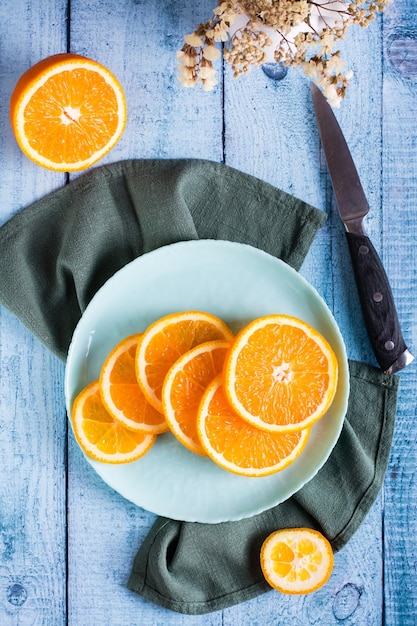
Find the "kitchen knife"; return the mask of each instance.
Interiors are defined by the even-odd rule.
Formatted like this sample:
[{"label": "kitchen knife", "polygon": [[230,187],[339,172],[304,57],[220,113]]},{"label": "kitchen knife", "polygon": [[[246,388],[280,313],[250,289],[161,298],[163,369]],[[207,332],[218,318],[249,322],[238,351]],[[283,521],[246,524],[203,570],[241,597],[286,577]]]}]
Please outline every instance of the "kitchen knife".
[{"label": "kitchen knife", "polygon": [[390,285],[381,261],[364,228],[364,219],[370,210],[355,165],[340,127],[330,106],[318,87],[311,82],[312,95],[319,132],[339,212],[346,229],[347,239],[367,331],[377,360],[382,369],[388,374],[399,371],[411,363],[413,357],[404,342]]}]

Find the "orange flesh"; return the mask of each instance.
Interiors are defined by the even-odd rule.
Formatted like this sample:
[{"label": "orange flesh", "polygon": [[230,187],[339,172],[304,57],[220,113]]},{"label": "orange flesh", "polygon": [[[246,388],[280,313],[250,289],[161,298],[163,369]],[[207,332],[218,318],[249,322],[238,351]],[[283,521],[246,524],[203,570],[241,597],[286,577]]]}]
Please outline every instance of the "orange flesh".
[{"label": "orange flesh", "polygon": [[252,426],[237,416],[228,403],[223,387],[220,385],[215,392],[208,406],[208,415],[205,422],[205,430],[215,451],[223,456],[228,461],[241,468],[268,468],[289,456],[301,439],[301,431],[279,435],[266,432]]},{"label": "orange flesh", "polygon": [[82,428],[87,440],[105,454],[113,454],[120,453],[125,454],[135,450],[139,441],[146,435],[139,435],[128,431],[114,421],[108,413],[103,405],[98,388],[97,391],[85,399],[83,409],[83,416],[84,416]]},{"label": "orange flesh", "polygon": [[283,529],[272,533],[264,542],[261,549],[261,566],[264,574],[271,586],[283,592],[292,594],[301,593],[309,593],[316,590],[326,583],[330,576],[333,568],[334,560],[331,546],[327,539],[318,531],[307,528],[299,528],[297,529]]},{"label": "orange flesh", "polygon": [[160,401],[163,384],[166,374],[175,361],[181,356],[193,348],[203,343],[219,339],[224,339],[224,333],[206,321],[202,321],[182,320],[169,325],[162,331],[153,337],[146,348],[145,358],[148,363],[145,368],[145,373],[148,384],[154,391],[156,396]]},{"label": "orange flesh", "polygon": [[[248,410],[255,415],[262,414],[266,422],[272,423],[276,421],[284,424],[291,423],[295,414],[299,413],[304,416],[310,414],[321,401],[327,388],[329,378],[328,373],[328,362],[315,342],[307,337],[299,329],[287,327],[273,327],[266,333],[256,332],[238,357],[239,379],[236,388],[237,397],[249,398]],[[286,364],[292,364],[287,370]]]},{"label": "orange flesh", "polygon": [[115,406],[121,411],[123,411],[127,418],[139,424],[154,425],[158,425],[165,422],[164,416],[153,408],[147,401],[140,388],[137,381],[135,369],[135,362],[137,341],[125,352],[118,357],[110,374],[110,394]]},{"label": "orange flesh", "polygon": [[186,438],[190,438],[195,446],[194,452],[205,453],[201,447],[196,424],[197,415],[201,399],[209,383],[221,372],[227,350],[227,347],[220,347],[200,354],[185,364],[181,370],[177,372],[173,380],[169,399],[172,417],[168,419],[169,424],[173,421]]},{"label": "orange flesh", "polygon": [[122,134],[126,121],[126,104],[122,87],[108,69],[96,62],[77,54],[61,53],[43,59],[27,70],[20,78],[12,94],[10,104],[10,119],[18,143],[25,154],[35,162],[50,169],[58,171],[77,171],[87,168],[105,155],[115,144]]},{"label": "orange flesh", "polygon": [[116,131],[118,122],[116,98],[112,89],[100,74],[80,68],[72,71],[66,71],[51,77],[33,95],[24,112],[24,127],[26,136],[33,149],[43,156],[57,163],[65,162],[70,163],[81,161],[107,144]]}]

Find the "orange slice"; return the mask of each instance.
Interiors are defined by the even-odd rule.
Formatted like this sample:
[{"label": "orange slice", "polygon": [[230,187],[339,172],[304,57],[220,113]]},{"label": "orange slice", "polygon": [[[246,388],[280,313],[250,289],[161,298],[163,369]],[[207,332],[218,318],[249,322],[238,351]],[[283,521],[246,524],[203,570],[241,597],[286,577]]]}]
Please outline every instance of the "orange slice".
[{"label": "orange slice", "polygon": [[113,418],[130,430],[146,432],[152,434],[159,434],[169,429],[164,416],[148,403],[137,381],[135,369],[135,359],[138,344],[142,335],[136,334],[126,338],[117,344],[108,356],[102,367],[99,381],[101,394],[104,405]]},{"label": "orange slice", "polygon": [[231,341],[234,336],[225,323],[217,317],[209,313],[197,311],[186,311],[171,314],[161,318],[149,326],[144,333],[137,352],[136,365],[136,372],[139,383],[148,401],[159,411],[163,413],[161,394],[165,376],[170,368],[180,356],[201,343],[219,339]]},{"label": "orange slice", "polygon": [[209,384],[222,370],[225,356],[231,342],[220,340],[214,340],[197,346],[187,352],[175,362],[166,375],[162,391],[162,403],[167,422],[172,432],[183,445],[194,452],[202,455],[206,454],[200,443],[197,431],[197,415],[200,402],[205,390]]},{"label": "orange slice", "polygon": [[305,594],[315,591],[326,583],[332,573],[334,560],[332,549],[327,539],[320,532],[307,528],[297,528],[279,530],[269,535],[262,545],[260,557],[262,571],[268,583],[274,588],[284,593],[291,594]]},{"label": "orange slice", "polygon": [[75,436],[82,450],[90,457],[101,462],[117,464],[132,462],[143,456],[151,447],[156,439],[156,436],[141,432],[135,432],[128,430],[112,418],[105,408],[102,401],[98,381],[94,381],[85,387],[74,401],[71,417],[72,424]]},{"label": "orange slice", "polygon": [[231,472],[241,475],[255,477],[270,475],[282,470],[293,462],[301,453],[307,443],[310,432],[309,428],[292,433],[272,433],[261,430],[253,426],[238,416],[233,410],[227,400],[222,383],[221,374],[209,384],[200,403],[197,421],[197,428],[200,441],[208,456],[218,465]]},{"label": "orange slice", "polygon": [[68,172],[82,170],[94,164],[112,149],[122,135],[126,122],[126,103],[122,87],[114,75],[105,67],[95,61],[75,54],[65,53],[48,57],[37,63],[23,74],[17,83],[12,95],[10,105],[10,117],[13,130],[17,141],[24,154],[37,164],[49,169]]},{"label": "orange slice", "polygon": [[304,321],[285,315],[271,315],[256,319],[241,330],[231,348],[225,363],[224,376],[224,387],[229,401],[236,412],[244,419],[256,427],[275,432],[290,432],[308,427],[321,418],[329,407],[335,395],[337,382],[338,368],[336,357],[330,345],[321,334]]}]

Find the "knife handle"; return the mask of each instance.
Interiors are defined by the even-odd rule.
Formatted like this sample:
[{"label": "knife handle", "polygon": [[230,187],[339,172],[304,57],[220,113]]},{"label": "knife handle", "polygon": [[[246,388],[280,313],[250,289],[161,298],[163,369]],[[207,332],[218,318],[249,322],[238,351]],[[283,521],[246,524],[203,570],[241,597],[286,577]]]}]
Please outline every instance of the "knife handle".
[{"label": "knife handle", "polygon": [[391,367],[407,349],[401,331],[398,317],[392,293],[387,276],[377,252],[367,236],[347,232],[346,234],[355,274],[361,304],[368,334],[377,360],[382,369],[387,372]]}]

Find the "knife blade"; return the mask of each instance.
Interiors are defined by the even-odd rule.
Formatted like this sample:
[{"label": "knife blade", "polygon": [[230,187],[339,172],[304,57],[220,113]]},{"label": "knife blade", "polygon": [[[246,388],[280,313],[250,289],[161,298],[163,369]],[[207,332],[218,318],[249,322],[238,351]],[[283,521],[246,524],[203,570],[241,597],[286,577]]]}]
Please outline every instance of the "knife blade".
[{"label": "knife blade", "polygon": [[369,206],[353,160],[342,131],[331,107],[318,87],[311,82],[311,89],[319,133],[339,213],[346,229],[346,235],[365,323],[370,341],[378,363],[385,373],[391,374],[399,371],[411,363],[413,358],[404,341],[392,292],[386,273],[378,254],[365,231],[364,220],[369,211]]}]

